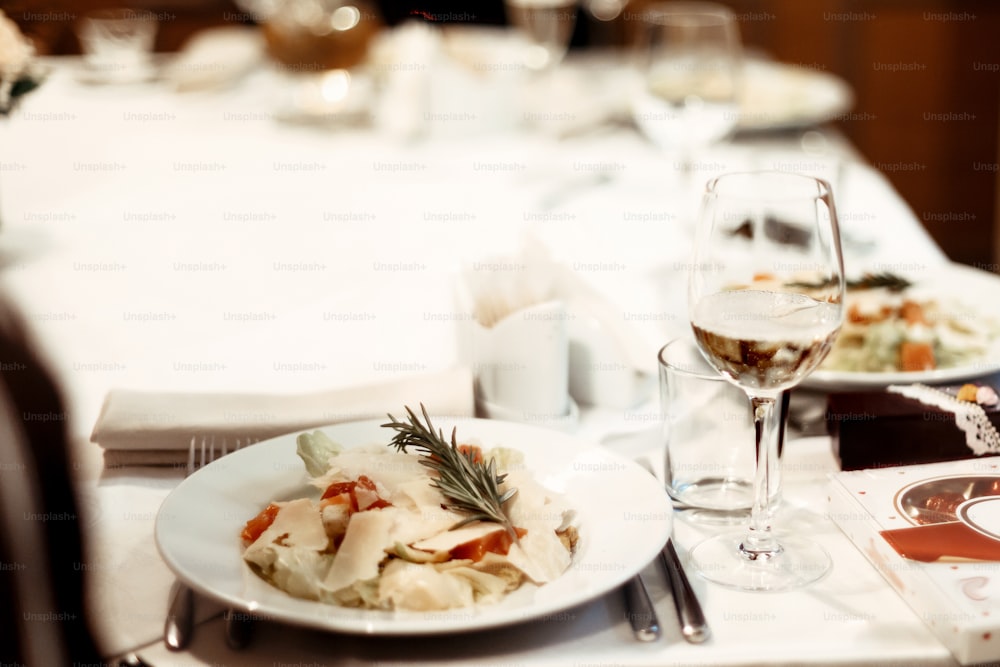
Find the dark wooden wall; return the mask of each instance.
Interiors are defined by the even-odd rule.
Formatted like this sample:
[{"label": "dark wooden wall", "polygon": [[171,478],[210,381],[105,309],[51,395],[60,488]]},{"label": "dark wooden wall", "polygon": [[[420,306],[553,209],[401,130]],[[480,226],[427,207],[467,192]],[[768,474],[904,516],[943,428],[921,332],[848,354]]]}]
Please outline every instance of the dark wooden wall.
[{"label": "dark wooden wall", "polygon": [[968,0],[734,0],[730,4],[747,17],[742,23],[745,42],[763,47],[778,59],[834,73],[849,81],[856,94],[855,112],[836,123],[870,162],[885,173],[943,249],[954,260],[996,271],[999,251],[997,198],[1000,113],[1000,3]]}]

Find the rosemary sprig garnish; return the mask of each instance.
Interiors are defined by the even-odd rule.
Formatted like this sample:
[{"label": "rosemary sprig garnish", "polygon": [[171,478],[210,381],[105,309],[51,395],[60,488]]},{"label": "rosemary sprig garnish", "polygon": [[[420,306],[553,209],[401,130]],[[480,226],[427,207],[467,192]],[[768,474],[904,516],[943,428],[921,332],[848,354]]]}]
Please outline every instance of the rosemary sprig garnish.
[{"label": "rosemary sprig garnish", "polygon": [[[846,288],[851,289],[864,289],[885,288],[892,292],[900,292],[911,286],[911,282],[892,273],[886,272],[882,273],[864,273],[861,278],[854,280],[846,279]],[[786,283],[787,287],[810,289],[820,289],[832,286],[836,283],[836,279],[832,277],[825,280],[814,282],[792,282]]]},{"label": "rosemary sprig garnish", "polygon": [[785,287],[800,289],[812,289],[819,290],[831,287],[837,285],[838,279],[832,276],[825,279],[813,282],[801,281],[793,281],[784,283]]},{"label": "rosemary sprig garnish", "polygon": [[855,289],[885,288],[893,292],[899,292],[911,286],[912,283],[904,278],[890,272],[884,272],[880,273],[865,273],[860,279],[852,281],[847,280],[847,287]]},{"label": "rosemary sprig garnish", "polygon": [[488,462],[476,460],[474,451],[460,451],[456,438],[456,428],[452,431],[450,445],[439,429],[436,433],[425,407],[421,404],[424,424],[407,405],[408,421],[403,423],[388,413],[391,422],[381,425],[397,431],[389,445],[404,453],[410,446],[425,453],[419,462],[437,472],[439,476],[431,483],[449,500],[449,508],[465,512],[470,515],[450,528],[453,530],[475,521],[484,521],[497,523],[503,526],[515,543],[519,541],[513,525],[503,509],[503,504],[516,494],[517,488],[510,488],[501,494],[499,487],[507,475],[496,475],[496,461],[491,457]]}]

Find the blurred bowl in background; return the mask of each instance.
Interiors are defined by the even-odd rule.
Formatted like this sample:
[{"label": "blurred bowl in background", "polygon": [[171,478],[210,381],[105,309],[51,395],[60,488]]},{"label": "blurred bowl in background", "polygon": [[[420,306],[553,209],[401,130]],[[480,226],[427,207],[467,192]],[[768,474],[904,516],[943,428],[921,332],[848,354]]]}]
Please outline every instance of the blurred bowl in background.
[{"label": "blurred bowl in background", "polygon": [[365,0],[242,0],[241,4],[260,21],[269,56],[278,64],[291,71],[316,73],[330,70],[355,68],[365,60],[373,40],[385,25],[376,5]]}]

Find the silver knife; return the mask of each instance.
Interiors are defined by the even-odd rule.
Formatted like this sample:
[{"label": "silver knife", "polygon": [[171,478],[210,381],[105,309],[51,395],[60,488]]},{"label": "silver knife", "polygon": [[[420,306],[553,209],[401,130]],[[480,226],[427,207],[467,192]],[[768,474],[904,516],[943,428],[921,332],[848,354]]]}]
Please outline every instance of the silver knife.
[{"label": "silver knife", "polygon": [[701,643],[707,640],[711,633],[700,605],[688,580],[673,544],[669,537],[660,554],[660,560],[666,572],[673,594],[673,598],[683,636],[689,643]]},{"label": "silver knife", "polygon": [[636,638],[640,641],[648,642],[658,639],[661,633],[659,620],[641,577],[637,574],[628,580],[623,587],[626,604],[626,615],[631,625]]},{"label": "silver knife", "polygon": [[191,640],[193,626],[194,606],[193,591],[177,579],[172,587],[164,629],[164,641],[168,649],[175,651],[179,651],[185,648]]},{"label": "silver knife", "polygon": [[[686,575],[672,541],[669,536],[659,555],[661,563],[665,570],[671,589],[675,607],[683,636],[689,643],[702,643],[710,637],[711,632],[704,615],[703,611]],[[644,459],[636,461],[652,475],[657,476],[648,461]]]}]

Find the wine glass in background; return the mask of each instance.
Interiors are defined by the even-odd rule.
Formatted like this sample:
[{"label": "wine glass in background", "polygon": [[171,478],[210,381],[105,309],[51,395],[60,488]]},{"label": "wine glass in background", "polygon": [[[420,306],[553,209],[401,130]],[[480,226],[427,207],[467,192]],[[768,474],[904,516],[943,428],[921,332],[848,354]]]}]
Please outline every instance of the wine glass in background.
[{"label": "wine glass in background", "polygon": [[794,387],[820,364],[833,344],[843,322],[844,278],[837,217],[829,185],[825,181],[804,175],[776,171],[729,174],[708,181],[697,223],[695,249],[689,271],[689,316],[695,337],[705,357],[725,378],[744,390],[750,399],[755,417],[757,465],[751,514],[748,530],[720,534],[696,545],[690,553],[694,567],[705,578],[736,589],[776,591],[799,587],[822,577],[830,566],[830,559],[822,547],[798,535],[776,533],[772,527],[773,516],[769,503],[769,476],[773,474],[781,421],[771,418],[782,392]]},{"label": "wine glass in background", "polygon": [[692,193],[691,173],[696,152],[729,136],[736,126],[739,114],[738,105],[741,75],[741,44],[738,26],[733,12],[723,5],[698,2],[660,2],[651,5],[639,14],[633,39],[638,77],[631,104],[633,118],[643,134],[658,147],[674,154],[674,165],[681,172],[678,187]]},{"label": "wine glass in background", "polygon": [[525,54],[525,64],[529,69],[539,72],[547,72],[553,69],[564,59],[569,47],[576,23],[578,0],[505,0],[505,9],[509,22],[526,38],[528,45]]}]

